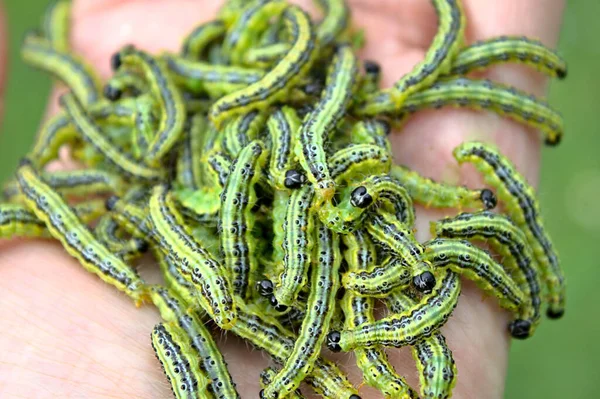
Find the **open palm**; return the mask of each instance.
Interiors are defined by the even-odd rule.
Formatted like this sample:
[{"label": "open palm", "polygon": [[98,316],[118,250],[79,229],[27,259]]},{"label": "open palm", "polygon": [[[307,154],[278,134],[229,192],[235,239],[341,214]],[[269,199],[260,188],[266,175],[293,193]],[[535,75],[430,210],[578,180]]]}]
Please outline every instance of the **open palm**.
[{"label": "open palm", "polygon": [[[14,240],[0,243],[0,397],[74,397],[165,398],[170,396],[170,388],[150,347],[150,331],[161,318],[151,305],[136,309],[131,300],[85,271],[54,242]],[[149,51],[177,50],[182,37],[197,24],[214,16],[220,4],[217,0],[74,0],[72,37],[75,50],[86,57],[106,77],[110,73],[108,60],[111,54],[123,45],[132,43]],[[454,183],[482,184],[473,171],[459,170],[451,156],[452,149],[461,142],[474,137],[495,142],[508,154],[531,182],[538,181],[539,135],[516,124],[491,115],[463,110],[421,112],[392,137],[396,160],[430,177]],[[472,285],[466,282],[456,311],[443,330],[456,359],[459,375],[454,398],[502,398],[509,343],[506,327],[509,317]],[[389,86],[421,59],[436,30],[436,16],[430,2],[423,0],[352,0],[351,5],[355,24],[365,30],[367,44],[362,53],[364,58],[377,60],[383,67],[383,85]],[[563,4],[562,0],[463,0],[468,21],[467,42],[507,34],[523,34],[540,39],[550,46],[555,45]],[[217,339],[243,398],[258,398],[258,374],[271,360],[230,334]],[[542,95],[545,84],[541,76],[522,68],[504,66],[486,72],[488,77]],[[415,388],[419,384],[409,349],[390,350],[390,360]],[[426,240],[429,220],[454,213],[451,209],[441,213],[420,210],[418,214],[418,237]],[[361,373],[352,366],[351,355],[335,356],[357,385],[361,382]],[[159,281],[150,260],[140,261],[141,273],[151,281]],[[380,397],[365,386],[360,391],[362,398]],[[54,93],[49,112],[57,108]],[[296,1],[309,9],[313,6],[307,1]]]}]

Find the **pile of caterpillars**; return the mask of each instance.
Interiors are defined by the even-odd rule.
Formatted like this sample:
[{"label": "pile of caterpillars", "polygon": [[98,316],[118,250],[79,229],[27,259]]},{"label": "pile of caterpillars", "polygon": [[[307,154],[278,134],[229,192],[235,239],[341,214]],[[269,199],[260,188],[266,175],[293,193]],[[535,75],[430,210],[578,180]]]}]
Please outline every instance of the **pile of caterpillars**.
[{"label": "pile of caterpillars", "polygon": [[[93,68],[69,49],[70,1],[52,2],[40,28],[27,34],[21,52],[26,63],[50,74],[70,90],[60,98],[61,111],[46,121],[33,147],[5,187],[0,210],[0,237],[42,237],[56,239],[87,270],[132,298],[137,305],[154,303],[164,320],[151,332],[152,345],[177,398],[235,398],[240,397],[209,326],[235,334],[270,355],[274,364],[261,374],[261,398],[301,398],[300,383],[306,382],[325,398],[359,399],[357,390],[334,363],[322,356],[327,351],[353,351],[366,383],[392,398],[449,398],[456,381],[456,366],[440,329],[452,314],[461,291],[460,276],[472,280],[514,316],[508,328],[514,338],[531,337],[539,322],[542,304],[552,319],[564,313],[565,286],[557,255],[543,226],[535,192],[505,156],[488,144],[467,141],[453,151],[457,163],[474,163],[490,187],[476,190],[434,182],[403,166],[393,165],[389,136],[392,126],[401,135],[402,123],[412,114],[425,108],[466,107],[499,114],[541,131],[550,146],[559,143],[564,125],[559,114],[539,98],[495,82],[473,79],[471,72],[502,63],[523,63],[549,76],[565,78],[565,61],[538,42],[524,37],[500,37],[466,46],[464,42],[465,19],[460,0],[431,0],[438,13],[438,31],[423,60],[387,90],[379,87],[380,67],[375,61],[360,62],[356,54],[361,45],[361,33],[351,27],[349,8],[343,0],[318,0],[324,17],[316,22],[302,9],[283,0],[226,1],[215,19],[200,25],[185,38],[179,54],[152,54],[129,45],[112,56],[113,77],[102,83]],[[423,243],[416,241],[414,204],[471,211],[431,224],[432,240]],[[420,374],[420,390],[413,390],[389,363],[383,348],[411,346]],[[165,279],[162,285],[150,285],[135,271],[136,259],[149,250]],[[63,146],[82,169],[49,173],[44,166],[57,159]],[[503,259],[501,264],[488,252],[470,242],[483,239]],[[375,301],[382,301],[389,310],[383,318],[374,317]],[[501,201],[504,213],[490,212]]]}]

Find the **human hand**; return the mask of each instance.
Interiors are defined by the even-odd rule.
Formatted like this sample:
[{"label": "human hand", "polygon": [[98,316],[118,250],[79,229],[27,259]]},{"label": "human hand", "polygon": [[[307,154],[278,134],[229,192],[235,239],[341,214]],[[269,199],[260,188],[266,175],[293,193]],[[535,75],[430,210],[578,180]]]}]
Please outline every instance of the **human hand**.
[{"label": "human hand", "polygon": [[[157,398],[170,397],[170,389],[150,346],[150,332],[160,318],[151,305],[136,309],[129,299],[84,270],[54,242],[12,240],[0,243],[0,351],[0,397],[124,397]],[[474,137],[496,142],[531,182],[536,182],[539,166],[539,134],[494,115],[464,110],[444,110],[420,113],[392,137],[396,159],[427,176],[455,183],[469,183],[478,188],[482,183],[472,170],[459,170],[451,156],[452,149],[461,142]],[[217,0],[184,1],[73,0],[73,47],[106,76],[110,73],[108,60],[111,54],[123,45],[132,43],[149,51],[176,50],[182,37],[198,23],[213,17],[220,4]],[[482,293],[470,283],[464,283],[459,305],[443,331],[454,354],[459,372],[458,384],[454,392],[456,398],[483,397],[502,398],[509,341],[506,326],[510,317],[498,308],[493,298],[482,299]],[[382,63],[383,85],[388,86],[421,59],[436,29],[435,14],[429,2],[421,0],[351,0],[354,24],[365,29],[367,44],[361,55]],[[555,45],[563,4],[561,0],[464,0],[468,23],[468,42],[504,34],[523,34],[541,39],[547,45]],[[269,364],[268,358],[229,334],[218,341],[243,397],[258,397],[258,373]],[[502,66],[486,72],[487,77],[542,95],[546,84],[539,74],[520,67]],[[412,386],[418,386],[414,363],[407,349],[390,351],[390,359],[400,375],[405,375]],[[453,213],[420,210],[418,217],[419,239],[425,239],[429,220]],[[351,366],[350,356],[335,355],[357,385],[361,380],[360,372]],[[364,399],[378,396],[366,387],[359,391]],[[151,280],[153,264],[140,264]],[[57,105],[53,94],[49,112],[54,112]],[[310,0],[301,4],[310,7]]]}]

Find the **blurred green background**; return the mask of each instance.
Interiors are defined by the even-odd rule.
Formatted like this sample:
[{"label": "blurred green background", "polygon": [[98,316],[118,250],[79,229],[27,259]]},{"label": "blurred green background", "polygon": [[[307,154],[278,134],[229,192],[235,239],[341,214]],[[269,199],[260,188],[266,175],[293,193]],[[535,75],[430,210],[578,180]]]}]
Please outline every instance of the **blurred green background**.
[{"label": "blurred green background", "polygon": [[[600,47],[597,42],[600,35],[600,25],[596,17],[600,14],[600,1],[568,1],[560,46],[560,50],[569,63],[569,76],[567,81],[552,85],[550,101],[562,111],[566,119],[567,131],[565,140],[558,148],[544,150],[540,196],[547,227],[551,233],[561,255],[568,280],[568,312],[560,322],[544,321],[533,339],[525,342],[514,342],[512,349],[506,398],[600,398],[600,311],[596,307],[600,302],[600,206],[596,205],[600,199]],[[0,177],[2,181],[11,173],[20,158],[29,148],[43,113],[50,82],[48,78],[23,65],[19,58],[19,43],[25,30],[37,24],[46,0],[14,1],[5,2],[8,15],[10,50],[10,62],[4,118],[0,132]]]}]

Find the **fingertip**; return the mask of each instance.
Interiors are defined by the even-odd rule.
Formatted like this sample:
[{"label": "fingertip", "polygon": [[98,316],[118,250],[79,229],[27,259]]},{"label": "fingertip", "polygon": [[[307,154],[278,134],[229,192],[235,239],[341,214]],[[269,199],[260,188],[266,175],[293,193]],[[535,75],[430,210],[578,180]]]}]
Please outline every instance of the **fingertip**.
[{"label": "fingertip", "polygon": [[[551,48],[556,47],[560,31],[562,17],[564,10],[564,0],[553,1],[553,6],[548,7],[545,0],[532,0],[528,1],[512,0],[495,0],[487,2],[468,0],[465,4],[465,10],[469,24],[467,30],[467,43],[502,36],[523,36],[541,41],[545,45]],[[520,65],[497,65],[486,71],[483,76],[498,82],[510,85],[534,94],[540,96],[545,94],[548,79],[542,74],[526,66]]]}]

